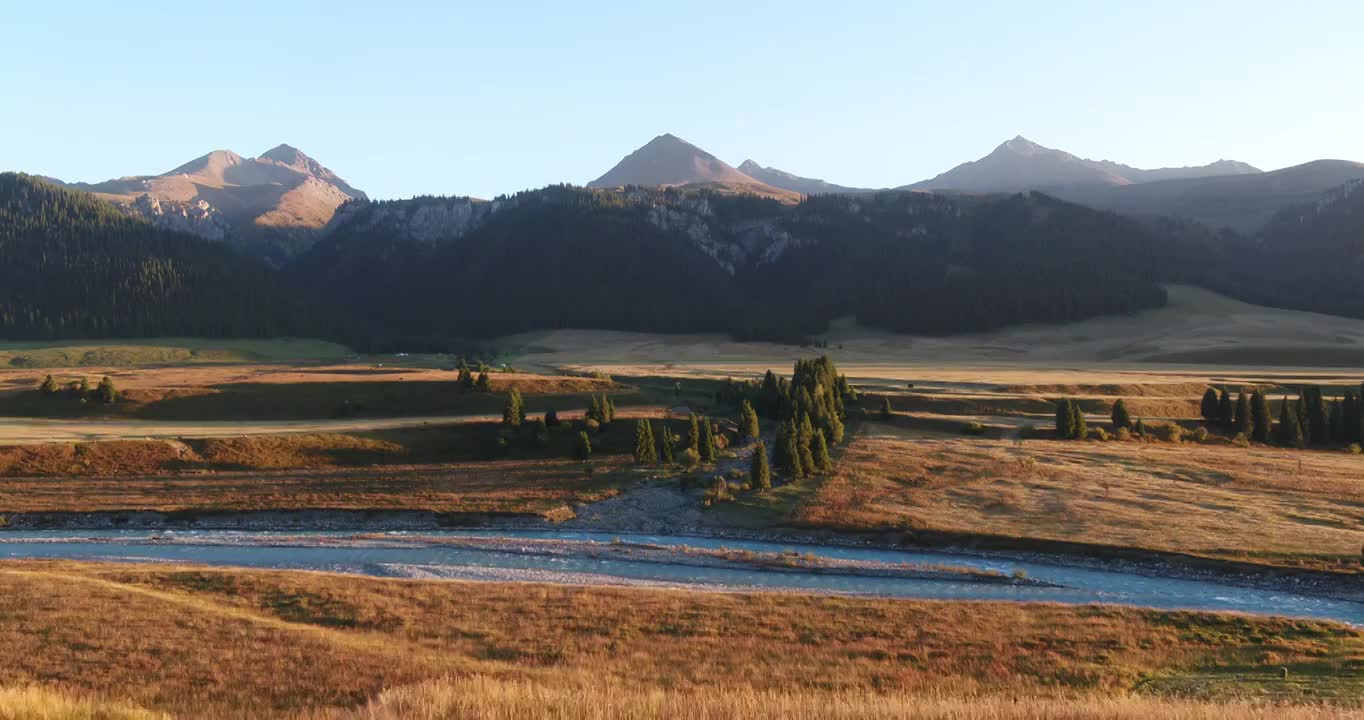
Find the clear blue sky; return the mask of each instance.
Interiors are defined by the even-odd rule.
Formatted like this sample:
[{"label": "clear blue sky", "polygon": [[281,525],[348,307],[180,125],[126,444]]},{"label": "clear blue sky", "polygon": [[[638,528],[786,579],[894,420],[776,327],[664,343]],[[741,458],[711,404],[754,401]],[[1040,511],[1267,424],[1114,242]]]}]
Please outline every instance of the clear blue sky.
[{"label": "clear blue sky", "polygon": [[219,147],[254,156],[283,141],[297,146],[377,198],[443,193],[487,196],[562,181],[585,183],[655,135],[671,131],[736,165],[745,159],[844,184],[891,187],[932,176],[1017,134],[1085,156],[1151,167],[1236,158],[1269,170],[1323,157],[1364,159],[1364,2],[880,2],[516,2],[254,2],[6,2],[0,30],[0,167],[77,180],[158,173]]}]

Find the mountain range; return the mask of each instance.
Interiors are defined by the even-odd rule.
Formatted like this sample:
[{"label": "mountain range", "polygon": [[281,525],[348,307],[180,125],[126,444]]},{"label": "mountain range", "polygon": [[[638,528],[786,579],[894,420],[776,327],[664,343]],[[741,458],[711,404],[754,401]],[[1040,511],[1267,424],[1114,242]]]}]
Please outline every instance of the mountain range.
[{"label": "mountain range", "polygon": [[1177,168],[1141,169],[1106,160],[1098,161],[1083,159],[1064,151],[1041,146],[1020,135],[1001,144],[989,154],[978,160],[966,162],[931,179],[904,186],[899,189],[918,190],[943,190],[973,192],[1011,192],[1076,185],[1122,186],[1163,180],[1233,175],[1259,174],[1260,170],[1242,162],[1222,160],[1203,166]]},{"label": "mountain range", "polygon": [[254,158],[245,158],[229,150],[216,150],[159,175],[129,176],[97,183],[64,183],[51,177],[46,179],[69,188],[88,192],[111,202],[128,214],[140,217],[165,228],[184,231],[212,240],[225,240],[278,265],[309,244],[314,234],[328,223],[339,206],[348,201],[367,197],[326,167],[292,146],[282,144]]},{"label": "mountain range", "polygon": [[[451,341],[541,328],[576,327],[654,331],[727,331],[741,337],[802,341],[840,315],[899,332],[952,333],[1026,322],[1062,322],[1161,305],[1164,282],[1196,285],[1255,302],[1364,317],[1364,165],[1329,159],[1266,173],[1228,160],[1197,168],[1142,170],[1107,161],[1088,161],[1017,138],[929,183],[975,184],[971,190],[911,186],[877,191],[837,185],[744,161],[738,168],[675,136],[664,134],[633,152],[586,188],[561,184],[486,201],[441,196],[374,202],[316,161],[286,145],[250,160],[226,151],[213,152],[164,174],[57,187],[30,176],[0,174],[0,250],[7,283],[0,285],[0,327],[15,337],[307,333],[339,339],[362,348],[449,348]],[[1029,176],[1046,187],[1013,192]]]}]

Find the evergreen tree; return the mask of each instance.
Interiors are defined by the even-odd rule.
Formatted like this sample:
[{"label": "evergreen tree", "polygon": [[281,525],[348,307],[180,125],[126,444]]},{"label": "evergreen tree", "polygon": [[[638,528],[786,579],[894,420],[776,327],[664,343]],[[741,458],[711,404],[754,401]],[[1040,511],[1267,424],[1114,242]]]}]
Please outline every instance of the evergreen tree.
[{"label": "evergreen tree", "polygon": [[1307,440],[1299,417],[1296,412],[1290,412],[1288,417],[1289,423],[1286,435],[1287,440],[1286,445],[1300,449],[1307,447]]},{"label": "evergreen tree", "polygon": [[461,364],[456,381],[457,387],[461,390],[470,390],[474,388],[475,382],[472,374],[468,366],[461,360]]},{"label": "evergreen tree", "polygon": [[653,465],[658,463],[658,455],[655,440],[650,423],[644,419],[640,419],[637,423],[634,457],[637,463]]},{"label": "evergreen tree", "polygon": [[783,427],[779,440],[780,444],[780,455],[782,462],[779,467],[789,478],[798,479],[805,477],[805,473],[799,448],[797,428],[794,419],[789,419]]},{"label": "evergreen tree", "polygon": [[1289,446],[1293,443],[1293,437],[1290,422],[1296,422],[1296,412],[1292,409],[1287,395],[1284,395],[1281,401],[1280,411],[1277,423],[1275,429],[1275,439],[1278,445]]},{"label": "evergreen tree", "polygon": [[613,400],[608,396],[603,394],[602,399],[602,403],[604,414],[603,424],[613,422],[616,415],[616,409]]},{"label": "evergreen tree", "polygon": [[701,444],[699,452],[701,456],[702,462],[709,464],[716,462],[717,452],[715,443],[713,423],[706,416],[700,417]]},{"label": "evergreen tree", "polygon": [[1071,423],[1072,427],[1072,433],[1071,438],[1082,440],[1088,437],[1087,423],[1082,409],[1078,402],[1073,402],[1071,406],[1073,414]]},{"label": "evergreen tree", "polygon": [[1329,407],[1329,414],[1330,436],[1333,443],[1341,443],[1345,441],[1346,433],[1344,407],[1344,400],[1328,403]]},{"label": "evergreen tree", "polygon": [[52,395],[57,392],[58,388],[57,384],[52,374],[48,374],[42,382],[39,389],[43,395]]},{"label": "evergreen tree", "polygon": [[512,388],[507,394],[504,403],[502,418],[503,424],[508,427],[519,427],[524,420],[524,412],[521,395],[516,388]]},{"label": "evergreen tree", "polygon": [[1141,418],[1137,418],[1134,423],[1132,433],[1138,437],[1144,439],[1147,437],[1147,432],[1143,421]]},{"label": "evergreen tree", "polygon": [[1112,411],[1112,422],[1115,429],[1120,428],[1131,428],[1132,419],[1128,411],[1124,400],[1120,398],[1115,401]]},{"label": "evergreen tree", "polygon": [[797,461],[800,466],[800,476],[804,477],[818,474],[818,469],[812,453],[811,443],[801,444],[797,438]]},{"label": "evergreen tree", "polygon": [[575,456],[578,460],[585,461],[590,459],[592,452],[592,446],[589,438],[587,432],[579,432],[575,452]]},{"label": "evergreen tree", "polygon": [[1075,411],[1073,401],[1068,398],[1064,398],[1056,402],[1056,416],[1055,427],[1056,437],[1060,439],[1068,439],[1074,437],[1074,425]]},{"label": "evergreen tree", "polygon": [[589,407],[585,412],[584,417],[600,424],[604,422],[605,412],[601,396],[595,393],[590,396]]},{"label": "evergreen tree", "polygon": [[750,474],[750,484],[753,489],[760,492],[771,488],[771,476],[768,462],[766,445],[762,441],[758,440],[751,459]]},{"label": "evergreen tree", "polygon": [[880,412],[882,420],[890,420],[893,413],[890,399],[888,396],[883,398],[883,402]]},{"label": "evergreen tree", "polygon": [[1233,404],[1228,390],[1223,388],[1219,396],[1217,419],[1226,429],[1230,430],[1233,425],[1234,415]]},{"label": "evergreen tree", "polygon": [[1304,434],[1307,436],[1309,444],[1323,445],[1328,444],[1330,439],[1329,418],[1320,387],[1313,386],[1305,389],[1304,394],[1304,399],[1307,403],[1307,428]]},{"label": "evergreen tree", "polygon": [[479,373],[475,386],[475,389],[479,392],[489,393],[492,392],[492,387],[489,375],[485,370]]},{"label": "evergreen tree", "polygon": [[666,421],[661,424],[661,433],[656,435],[658,441],[660,454],[663,464],[671,465],[675,463],[675,459],[672,433]]},{"label": "evergreen tree", "polygon": [[88,377],[81,377],[78,390],[78,396],[83,399],[89,397],[91,393],[90,383]]},{"label": "evergreen tree", "polygon": [[560,423],[560,421],[556,410],[551,408],[552,409],[547,410],[544,416],[544,423],[549,427],[557,427]]},{"label": "evergreen tree", "polygon": [[1251,419],[1252,431],[1250,437],[1257,442],[1266,444],[1270,441],[1272,429],[1272,417],[1267,398],[1261,390],[1257,389],[1253,394],[1251,400]]},{"label": "evergreen tree", "polygon": [[1342,424],[1342,442],[1348,443],[1361,442],[1361,431],[1359,399],[1352,390],[1347,390],[1344,394],[1341,404]]},{"label": "evergreen tree", "polygon": [[744,399],[740,411],[740,430],[742,435],[746,438],[752,440],[758,439],[759,435],[759,421],[757,413],[755,409],[748,399]]},{"label": "evergreen tree", "polygon": [[111,379],[106,375],[99,384],[98,389],[98,397],[101,402],[105,404],[112,404],[116,402],[117,396],[117,392]]},{"label": "evergreen tree", "polygon": [[814,466],[817,472],[825,475],[833,469],[833,462],[828,449],[826,441],[822,432],[816,431],[814,436],[811,453]]},{"label": "evergreen tree", "polygon": [[695,413],[691,413],[689,417],[687,448],[696,451],[699,457],[701,453],[701,434],[699,418]]},{"label": "evergreen tree", "polygon": [[1212,422],[1218,419],[1219,411],[1219,401],[1217,391],[1210,386],[1205,392],[1202,399],[1200,409],[1201,415],[1205,421]]},{"label": "evergreen tree", "polygon": [[829,438],[829,443],[837,445],[843,442],[845,434],[845,425],[837,414],[836,414],[829,418],[828,428]]},{"label": "evergreen tree", "polygon": [[1237,434],[1243,434],[1249,438],[1253,430],[1253,421],[1251,415],[1250,399],[1244,391],[1238,393],[1233,420],[1233,432]]}]

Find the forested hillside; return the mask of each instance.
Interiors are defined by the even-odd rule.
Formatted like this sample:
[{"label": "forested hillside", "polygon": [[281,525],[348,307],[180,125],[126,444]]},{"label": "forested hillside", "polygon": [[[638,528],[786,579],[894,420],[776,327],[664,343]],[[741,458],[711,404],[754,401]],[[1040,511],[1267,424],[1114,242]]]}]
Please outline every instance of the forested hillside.
[{"label": "forested hillside", "polygon": [[223,245],[157,227],[128,217],[90,194],[58,188],[26,175],[0,173],[0,328],[0,335],[8,339],[85,338],[189,335],[214,337],[325,334],[329,329],[316,312],[304,313],[284,290],[276,273]]},{"label": "forested hillside", "polygon": [[623,192],[554,187],[498,199],[483,222],[433,242],[415,243],[398,229],[367,223],[360,229],[337,228],[291,270],[297,280],[377,331],[413,339],[425,336],[485,337],[538,328],[580,327],[650,331],[727,331],[743,337],[795,340],[823,330],[831,318],[852,313],[870,324],[904,331],[946,333],[989,328],[1019,322],[1059,322],[1162,305],[1165,297],[1159,283],[1172,278],[1160,259],[1176,253],[1168,236],[1136,221],[1035,195],[964,198],[893,192],[861,197],[814,196],[793,207],[768,199],[690,191],[630,188]]}]

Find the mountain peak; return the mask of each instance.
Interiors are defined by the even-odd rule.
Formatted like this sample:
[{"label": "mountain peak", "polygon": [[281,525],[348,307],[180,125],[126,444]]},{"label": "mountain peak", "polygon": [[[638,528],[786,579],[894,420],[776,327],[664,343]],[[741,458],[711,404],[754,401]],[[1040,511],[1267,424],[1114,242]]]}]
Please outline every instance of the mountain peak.
[{"label": "mountain peak", "polygon": [[652,186],[673,186],[697,183],[724,183],[759,184],[754,180],[700,148],[670,133],[666,133],[656,137],[624,158],[607,173],[590,183],[587,187],[608,188],[631,185]]},{"label": "mountain peak", "polygon": [[1000,145],[997,150],[1005,150],[1016,154],[1027,155],[1033,155],[1046,152],[1051,152],[1050,149],[1033,142],[1029,140],[1020,134]]},{"label": "mountain peak", "polygon": [[274,160],[285,164],[290,165],[300,160],[306,160],[311,161],[312,159],[293,146],[286,144],[281,144],[259,155],[260,159]]}]

